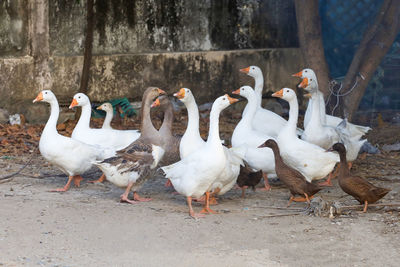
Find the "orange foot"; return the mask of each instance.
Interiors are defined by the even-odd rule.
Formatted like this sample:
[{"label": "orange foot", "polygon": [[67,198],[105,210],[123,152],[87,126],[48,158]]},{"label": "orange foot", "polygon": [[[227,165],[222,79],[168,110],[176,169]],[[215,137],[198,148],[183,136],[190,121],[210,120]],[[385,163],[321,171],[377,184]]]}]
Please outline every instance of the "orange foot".
[{"label": "orange foot", "polygon": [[147,202],[152,200],[152,198],[143,198],[139,196],[135,191],[134,194],[134,200],[140,202]]},{"label": "orange foot", "polygon": [[70,186],[65,186],[62,188],[58,188],[50,190],[48,191],[51,192],[64,192],[68,191],[69,187]]},{"label": "orange foot", "polygon": [[173,186],[171,181],[170,180],[169,178],[164,185],[166,187],[172,187]]},{"label": "orange foot", "polygon": [[205,214],[203,213],[211,214],[209,213],[213,214],[217,214],[219,213],[215,211],[208,207],[204,207],[200,212],[201,213]]},{"label": "orange foot", "polygon": [[206,196],[204,195],[199,198],[193,198],[193,201],[203,203],[205,203]]},{"label": "orange foot", "polygon": [[105,175],[103,173],[100,178],[96,180],[88,181],[90,183],[103,183],[105,179]]},{"label": "orange foot", "polygon": [[[82,179],[82,177],[79,176],[77,177],[78,176],[70,176],[69,175],[68,180],[66,184],[63,188],[58,188],[48,191],[51,192],[65,192],[69,190],[70,184],[71,184],[72,180],[74,180],[74,184],[78,186],[79,186],[80,182]],[[80,177],[81,178],[77,178],[79,177]]]},{"label": "orange foot", "polygon": [[78,187],[80,187],[80,182],[84,179],[79,175],[77,175],[73,177],[73,181],[75,186]]},{"label": "orange foot", "polygon": [[325,186],[329,187],[333,186],[330,179],[329,178],[324,182],[318,183],[319,186]]},{"label": "orange foot", "polygon": [[122,203],[137,204],[138,202],[139,201],[131,200],[124,194],[122,196],[121,194],[120,201]]},{"label": "orange foot", "polygon": [[193,218],[197,219],[198,218],[202,218],[206,216],[204,214],[196,213],[193,211],[189,211],[189,215]]},{"label": "orange foot", "polygon": [[258,191],[269,191],[273,188],[269,185],[270,184],[266,185],[265,186],[261,188],[257,188]]},{"label": "orange foot", "polygon": [[210,198],[209,204],[212,205],[218,205],[217,199],[213,196]]}]

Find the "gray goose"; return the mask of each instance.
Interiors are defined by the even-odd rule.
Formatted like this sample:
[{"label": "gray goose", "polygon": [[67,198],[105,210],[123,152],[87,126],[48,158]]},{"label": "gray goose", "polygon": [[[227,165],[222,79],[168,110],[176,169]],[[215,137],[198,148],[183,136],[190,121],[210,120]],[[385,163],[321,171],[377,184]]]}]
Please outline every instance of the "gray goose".
[{"label": "gray goose", "polygon": [[[150,112],[151,105],[154,99],[160,95],[165,94],[164,90],[154,87],[148,87],[144,93],[142,100],[140,137],[126,148],[117,152],[117,155],[96,164],[104,173],[108,181],[120,187],[126,187],[125,191],[121,196],[120,201],[133,204],[139,201],[150,201],[150,198],[143,198],[138,195],[137,191],[143,183],[154,175],[157,167],[164,154],[163,143],[160,132],[155,129],[151,121]],[[133,200],[128,199],[129,191],[133,191]]]}]

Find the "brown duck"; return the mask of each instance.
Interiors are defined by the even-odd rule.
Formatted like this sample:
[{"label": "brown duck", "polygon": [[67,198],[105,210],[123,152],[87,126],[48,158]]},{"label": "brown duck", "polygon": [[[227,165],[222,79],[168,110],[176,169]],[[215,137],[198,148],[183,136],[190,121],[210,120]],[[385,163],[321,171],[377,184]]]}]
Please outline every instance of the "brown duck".
[{"label": "brown duck", "polygon": [[385,196],[390,190],[388,189],[377,187],[370,183],[362,177],[356,176],[352,176],[349,171],[346,156],[346,150],[343,144],[339,143],[335,143],[330,150],[334,150],[338,152],[340,156],[340,165],[339,174],[338,178],[339,184],[343,191],[352,196],[362,204],[364,204],[363,212],[366,212],[369,203],[374,203]]},{"label": "brown duck", "polygon": [[245,191],[247,187],[252,187],[253,191],[255,191],[255,187],[260,181],[263,177],[263,175],[262,171],[255,172],[251,171],[250,167],[246,164],[245,166],[241,166],[239,175],[237,178],[237,185],[242,189],[242,193],[241,197],[244,198],[245,194]]},{"label": "brown duck", "polygon": [[[273,139],[269,139],[259,146],[259,148],[263,147],[267,147],[271,148],[274,154],[275,160],[275,169],[276,173],[279,178],[289,189],[291,193],[291,196],[287,206],[289,206],[292,201],[298,201],[302,202],[307,201],[310,205],[310,200],[316,193],[322,189],[322,188],[317,185],[311,183],[307,181],[305,177],[298,171],[290,167],[284,163],[280,155],[278,144]],[[305,196],[298,198],[293,197],[297,195]]]}]

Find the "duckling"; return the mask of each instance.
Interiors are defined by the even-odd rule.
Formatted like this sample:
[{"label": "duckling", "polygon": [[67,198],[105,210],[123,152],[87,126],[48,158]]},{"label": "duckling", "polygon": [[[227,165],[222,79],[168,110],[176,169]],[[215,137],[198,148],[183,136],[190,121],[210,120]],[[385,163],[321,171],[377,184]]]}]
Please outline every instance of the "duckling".
[{"label": "duckling", "polygon": [[[274,154],[275,160],[275,169],[276,173],[279,178],[289,189],[291,193],[291,196],[287,206],[289,206],[292,201],[307,201],[309,205],[311,200],[315,194],[323,188],[311,183],[307,181],[305,177],[298,171],[292,168],[285,164],[280,155],[279,147],[277,143],[273,139],[269,139],[262,144],[258,148],[267,147],[271,148]],[[294,197],[296,194],[305,196],[305,198],[296,198]]]},{"label": "duckling", "polygon": [[367,210],[368,204],[374,203],[385,196],[385,195],[392,190],[389,189],[377,187],[369,182],[363,178],[358,176],[352,176],[349,171],[346,156],[346,149],[344,145],[340,143],[335,143],[331,149],[338,152],[340,156],[340,167],[338,179],[339,180],[339,184],[343,191],[352,196],[362,204],[364,204],[363,212],[365,213]]},{"label": "duckling", "polygon": [[245,196],[245,191],[247,187],[252,187],[253,191],[255,191],[255,187],[260,181],[263,177],[263,174],[261,170],[256,172],[252,171],[252,170],[246,163],[245,166],[241,166],[239,175],[237,178],[237,185],[242,189],[242,193],[241,197],[244,198]]}]

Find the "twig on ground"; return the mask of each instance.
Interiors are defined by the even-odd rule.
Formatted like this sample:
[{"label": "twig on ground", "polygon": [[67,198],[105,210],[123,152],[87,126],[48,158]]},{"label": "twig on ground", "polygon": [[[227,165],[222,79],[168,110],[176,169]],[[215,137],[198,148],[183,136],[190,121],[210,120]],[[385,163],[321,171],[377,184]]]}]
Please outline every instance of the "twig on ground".
[{"label": "twig on ground", "polygon": [[297,213],[292,213],[278,214],[264,215],[257,217],[257,219],[262,218],[280,217],[287,216],[299,215],[303,213],[301,212],[295,212]]},{"label": "twig on ground", "polygon": [[[368,204],[368,207],[379,207],[383,206],[394,207],[399,206],[400,208],[400,203],[378,203],[376,204]],[[350,205],[348,206],[342,206],[341,205],[340,210],[347,209],[353,209],[362,208],[365,206],[363,205]]]},{"label": "twig on ground", "polygon": [[273,209],[283,210],[298,211],[303,211],[303,209],[297,208],[289,208],[285,207],[269,206],[256,206],[252,208],[258,208]]},{"label": "twig on ground", "polygon": [[32,154],[27,163],[22,166],[19,170],[15,172],[2,177],[0,177],[0,180],[8,179],[10,179],[6,181],[8,181],[13,180],[8,178],[11,178],[19,174],[22,170],[26,168],[32,160],[35,155],[36,155],[35,153],[37,149],[37,147],[34,152]]}]

